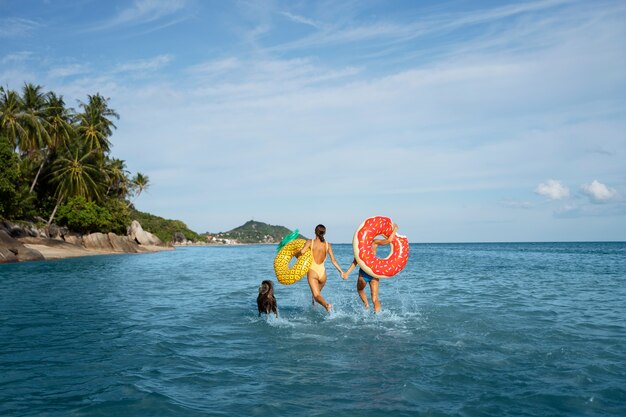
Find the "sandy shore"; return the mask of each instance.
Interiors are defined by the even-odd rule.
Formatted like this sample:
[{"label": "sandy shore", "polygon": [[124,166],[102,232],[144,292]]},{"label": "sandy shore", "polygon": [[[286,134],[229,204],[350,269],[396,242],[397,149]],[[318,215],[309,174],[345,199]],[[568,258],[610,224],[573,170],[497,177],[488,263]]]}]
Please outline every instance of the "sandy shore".
[{"label": "sandy shore", "polygon": [[61,238],[51,238],[43,237],[43,232],[37,229],[32,225],[22,225],[14,224],[3,220],[0,224],[0,264],[16,262],[50,260],[108,254],[159,252],[165,250],[174,250],[172,246],[164,245],[159,238],[143,230],[137,221],[133,221],[129,229],[128,235],[119,235],[112,233],[103,233],[97,232],[84,235],[70,234]]},{"label": "sandy shore", "polygon": [[[23,245],[28,248],[38,251],[43,256],[45,260],[51,260],[77,257],[114,254],[133,253],[108,250],[103,250],[87,249],[81,246],[57,240],[46,240],[45,243],[31,243],[23,242]],[[165,250],[174,250],[174,247],[152,246],[142,245],[139,253],[144,253],[157,252]]]},{"label": "sandy shore", "polygon": [[33,249],[41,253],[46,260],[61,259],[66,258],[104,254],[106,252],[92,251],[76,246],[77,245],[66,244],[62,246],[53,247],[41,244],[23,244],[28,248]]}]

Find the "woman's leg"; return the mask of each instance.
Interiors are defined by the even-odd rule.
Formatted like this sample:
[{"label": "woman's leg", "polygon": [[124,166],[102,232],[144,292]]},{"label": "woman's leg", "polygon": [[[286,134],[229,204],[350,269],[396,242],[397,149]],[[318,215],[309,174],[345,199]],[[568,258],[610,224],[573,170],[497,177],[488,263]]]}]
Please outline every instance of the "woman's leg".
[{"label": "woman's leg", "polygon": [[364,290],[366,286],[366,283],[362,277],[360,273],[357,280],[357,291],[359,296],[363,303],[365,308],[369,308],[368,302]]},{"label": "woman's leg", "polygon": [[370,286],[372,302],[374,306],[374,311],[376,312],[380,312],[381,307],[378,295],[379,285],[379,279],[377,278],[372,278],[370,282]]},{"label": "woman's leg", "polygon": [[321,294],[321,290],[326,282],[326,274],[324,274],[323,281],[319,279],[315,272],[309,271],[307,278],[311,291],[314,300],[324,307],[328,312],[333,306],[325,301]]}]

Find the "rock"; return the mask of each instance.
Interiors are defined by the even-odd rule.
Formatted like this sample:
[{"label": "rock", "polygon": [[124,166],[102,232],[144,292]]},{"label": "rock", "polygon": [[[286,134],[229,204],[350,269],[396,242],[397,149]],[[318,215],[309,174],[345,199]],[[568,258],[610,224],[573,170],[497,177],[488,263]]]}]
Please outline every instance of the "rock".
[{"label": "rock", "polygon": [[100,251],[113,251],[114,249],[109,239],[108,235],[98,232],[97,233],[93,233],[83,236],[83,245],[86,249]]},{"label": "rock", "polygon": [[83,236],[82,239],[82,244],[86,249],[100,251],[126,253],[136,253],[140,252],[139,245],[128,236],[120,236],[113,233],[104,234],[99,232]]},{"label": "rock", "polygon": [[15,224],[8,221],[3,221],[0,225],[0,230],[5,230],[11,237],[16,238],[39,237],[47,237],[46,229],[39,229],[34,223],[26,222],[19,224]]},{"label": "rock", "polygon": [[51,224],[48,230],[48,237],[56,239],[64,239],[64,236],[70,233],[68,228],[66,227],[62,227],[58,226],[55,224]]},{"label": "rock", "polygon": [[25,247],[22,243],[10,236],[5,229],[0,229],[0,263],[14,262],[17,261],[40,260],[45,260],[42,254],[36,250]]},{"label": "rock", "polygon": [[130,239],[130,237],[126,236],[120,236],[113,233],[108,233],[108,237],[112,247],[116,252],[129,253],[139,253],[139,246],[135,241]]},{"label": "rock", "polygon": [[79,246],[84,246],[83,244],[83,240],[82,236],[79,235],[74,233],[63,234],[63,239],[65,242]]},{"label": "rock", "polygon": [[23,246],[23,247],[19,249],[17,256],[18,261],[26,261],[41,260],[45,260],[45,258],[39,251]]},{"label": "rock", "polygon": [[24,246],[21,243],[9,235],[6,230],[0,228],[0,247],[4,248],[10,251],[16,255],[20,246]]},{"label": "rock", "polygon": [[3,247],[0,247],[0,264],[4,263],[17,262],[18,260],[15,253],[8,249]]},{"label": "rock", "polygon": [[156,236],[150,233],[143,230],[139,222],[135,220],[133,220],[128,230],[128,236],[139,244],[149,246],[162,246],[163,242]]},{"label": "rock", "polygon": [[173,236],[173,243],[178,244],[186,244],[187,240],[184,234],[180,232],[175,232]]}]

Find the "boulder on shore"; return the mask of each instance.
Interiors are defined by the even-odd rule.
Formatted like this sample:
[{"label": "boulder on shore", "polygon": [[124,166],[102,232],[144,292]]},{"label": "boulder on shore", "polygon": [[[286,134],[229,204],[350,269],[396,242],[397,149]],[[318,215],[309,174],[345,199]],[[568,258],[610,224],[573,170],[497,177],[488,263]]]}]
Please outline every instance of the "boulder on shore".
[{"label": "boulder on shore", "polygon": [[144,231],[139,222],[135,220],[133,220],[128,230],[128,236],[140,245],[151,246],[164,246],[163,242],[156,236],[151,233]]},{"label": "boulder on shore", "polygon": [[110,252],[129,253],[137,253],[141,251],[138,244],[127,236],[120,236],[110,232],[106,234],[97,232],[82,237],[82,244],[86,249],[90,250]]},{"label": "boulder on shore", "polygon": [[130,237],[126,236],[120,236],[110,232],[108,235],[109,240],[114,251],[118,252],[129,253],[136,253],[140,252],[139,246],[135,241],[130,239]]},{"label": "boulder on shore", "polygon": [[113,251],[113,247],[111,243],[107,234],[97,232],[82,236],[82,242],[83,240],[83,245],[86,249],[100,251],[106,251],[108,252]]},{"label": "boulder on shore", "polygon": [[71,232],[66,228],[52,227],[47,230],[51,232],[49,237],[46,229],[38,229],[33,223],[15,224],[3,220],[0,224],[0,263],[51,259],[107,253],[132,253],[153,252],[162,250],[173,249],[173,247],[168,247],[156,236],[143,230],[138,222],[134,220],[129,229],[128,236],[120,236],[113,233],[93,233],[82,236]]},{"label": "boulder on shore", "polygon": [[5,229],[0,229],[0,263],[4,263],[20,261],[40,260],[44,260],[44,256],[36,250],[26,247],[19,241],[10,236]]}]

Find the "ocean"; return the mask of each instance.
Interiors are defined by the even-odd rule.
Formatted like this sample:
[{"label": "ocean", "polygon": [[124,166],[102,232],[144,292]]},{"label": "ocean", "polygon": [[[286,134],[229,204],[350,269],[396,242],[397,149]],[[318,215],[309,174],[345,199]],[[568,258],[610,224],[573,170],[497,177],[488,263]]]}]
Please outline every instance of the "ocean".
[{"label": "ocean", "polygon": [[[412,244],[409,262],[401,274],[380,283],[381,314],[364,310],[356,292],[356,271],[344,282],[327,259],[328,282],[322,293],[335,309],[329,316],[321,306],[312,306],[306,278],[289,287],[277,283],[272,268],[275,246],[188,247],[154,254],[96,256],[55,261],[0,265],[0,416],[452,416],[626,416],[626,243],[609,243],[526,243]],[[280,314],[278,318],[256,315],[257,288],[263,279],[273,279]],[[352,246],[333,245],[336,257],[345,270],[352,260]]]}]

